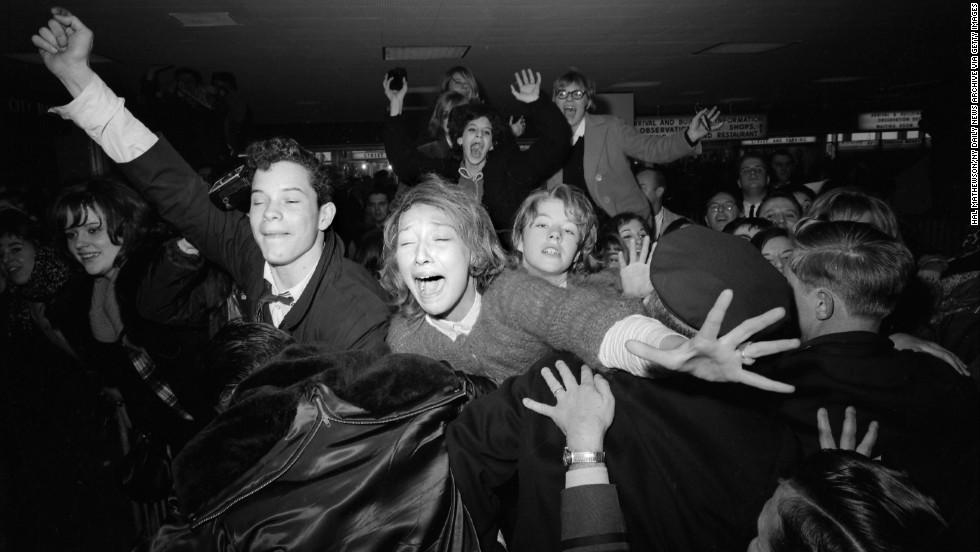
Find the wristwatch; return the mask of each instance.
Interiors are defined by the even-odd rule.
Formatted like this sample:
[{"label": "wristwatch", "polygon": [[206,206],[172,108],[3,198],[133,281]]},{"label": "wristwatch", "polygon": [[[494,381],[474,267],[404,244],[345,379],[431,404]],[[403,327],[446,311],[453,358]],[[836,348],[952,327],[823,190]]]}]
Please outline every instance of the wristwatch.
[{"label": "wristwatch", "polygon": [[564,447],[563,458],[564,465],[567,470],[572,464],[585,463],[604,463],[606,454],[604,451],[573,451],[566,447]]}]

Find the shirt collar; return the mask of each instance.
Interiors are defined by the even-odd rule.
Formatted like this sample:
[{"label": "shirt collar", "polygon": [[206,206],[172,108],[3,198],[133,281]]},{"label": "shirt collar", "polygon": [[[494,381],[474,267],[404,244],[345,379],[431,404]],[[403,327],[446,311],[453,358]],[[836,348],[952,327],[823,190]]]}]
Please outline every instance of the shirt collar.
[{"label": "shirt collar", "polygon": [[315,265],[306,276],[295,285],[289,289],[283,290],[279,290],[272,275],[271,265],[265,261],[264,266],[263,275],[265,280],[270,283],[272,293],[278,295],[288,293],[294,300],[293,305],[298,300],[305,289],[308,285],[316,269]]},{"label": "shirt collar", "polygon": [[572,139],[572,145],[576,145],[575,144],[579,138],[584,137],[586,121],[585,117],[584,117],[577,126],[573,134]]},{"label": "shirt collar", "polygon": [[454,341],[461,335],[465,336],[469,334],[479,317],[481,311],[482,301],[480,293],[476,292],[473,304],[464,318],[458,322],[454,322],[444,319],[437,319],[429,315],[425,315],[425,320],[438,331]]}]

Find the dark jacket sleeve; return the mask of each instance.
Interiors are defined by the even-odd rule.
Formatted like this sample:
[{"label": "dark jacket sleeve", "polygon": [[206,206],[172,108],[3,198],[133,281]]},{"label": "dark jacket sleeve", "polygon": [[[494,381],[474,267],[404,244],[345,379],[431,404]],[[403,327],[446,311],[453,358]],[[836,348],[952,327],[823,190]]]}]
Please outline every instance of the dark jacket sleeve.
[{"label": "dark jacket sleeve", "polygon": [[223,211],[212,205],[208,197],[206,184],[181,157],[165,139],[161,138],[153,147],[133,161],[118,166],[146,200],[205,256],[227,270],[240,285],[250,280],[248,272],[261,270],[262,262],[256,262],[256,256],[262,257],[253,238],[247,217],[241,213]]},{"label": "dark jacket sleeve", "polygon": [[139,316],[148,320],[163,324],[206,323],[211,313],[225,302],[231,290],[231,281],[229,276],[216,266],[197,255],[189,255],[179,250],[176,237],[162,245],[163,251],[153,261],[143,275],[137,293],[136,305]]},{"label": "dark jacket sleeve", "polygon": [[525,394],[517,378],[510,378],[496,391],[472,402],[463,409],[459,417],[447,426],[447,442],[451,470],[464,503],[471,515],[483,550],[488,551],[498,550],[497,535],[500,529],[501,503],[507,501],[508,493],[515,492],[519,453],[522,439],[520,394]]},{"label": "dark jacket sleeve", "polygon": [[535,186],[562,167],[571,148],[571,127],[556,105],[545,97],[540,97],[527,105],[528,119],[541,136],[526,150],[516,153],[508,166],[509,178]]},{"label": "dark jacket sleeve", "polygon": [[422,154],[412,142],[409,136],[409,131],[407,121],[404,115],[389,116],[384,125],[384,140],[386,155],[395,173],[399,179],[409,185],[414,185],[422,175],[431,172],[444,174],[446,163],[441,159],[432,159]]},{"label": "dark jacket sleeve", "polygon": [[626,532],[616,486],[611,484],[596,484],[567,488],[561,492],[561,516],[562,550],[576,552],[622,551],[630,548],[626,538]]}]

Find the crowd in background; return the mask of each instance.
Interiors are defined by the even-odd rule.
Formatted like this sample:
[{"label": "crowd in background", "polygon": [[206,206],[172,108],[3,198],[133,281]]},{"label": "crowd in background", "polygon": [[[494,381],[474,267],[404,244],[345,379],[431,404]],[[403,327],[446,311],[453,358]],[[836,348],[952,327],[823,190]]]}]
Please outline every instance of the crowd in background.
[{"label": "crowd in background", "polygon": [[[132,114],[82,61],[93,35],[76,17],[58,8],[33,40],[49,70],[65,83],[73,101],[53,111],[85,130],[114,162],[112,173],[64,184],[50,200],[9,182],[0,193],[0,345],[4,350],[3,392],[7,446],[0,468],[0,549],[125,549],[137,540],[121,527],[132,504],[161,504],[154,515],[144,513],[139,545],[152,549],[260,549],[397,549],[398,543],[475,550],[867,550],[969,549],[978,543],[979,245],[977,231],[941,233],[895,209],[907,177],[872,155],[806,162],[801,151],[704,151],[704,138],[721,127],[716,108],[699,111],[687,129],[666,137],[645,135],[616,117],[594,113],[597,84],[577,70],[556,76],[549,90],[540,73],[520,69],[509,87],[522,112],[507,117],[481,100],[480,83],[464,66],[447,70],[427,128],[419,134],[402,112],[408,85],[398,74],[385,76],[382,92],[390,104],[382,138],[392,171],[347,178],[288,137],[249,140],[250,112],[231,73],[214,73],[209,87],[193,69],[162,67],[149,70]],[[207,189],[241,161],[236,173],[249,194],[226,204]],[[144,482],[133,451],[172,460],[172,477]]]}]

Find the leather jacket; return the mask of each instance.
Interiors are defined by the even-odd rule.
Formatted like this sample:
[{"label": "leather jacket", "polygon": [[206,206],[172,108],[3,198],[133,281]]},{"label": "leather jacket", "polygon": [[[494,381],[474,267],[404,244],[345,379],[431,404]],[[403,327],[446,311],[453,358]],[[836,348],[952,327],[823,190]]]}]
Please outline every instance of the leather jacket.
[{"label": "leather jacket", "polygon": [[[473,385],[443,364],[417,355],[387,355],[361,373],[363,351],[311,357],[313,362],[327,362],[328,369],[285,388],[261,380],[262,372],[299,373],[311,367],[310,359],[270,365],[242,384],[231,407],[189,444],[175,462],[176,488],[183,512],[188,512],[180,523],[163,526],[151,545],[153,550],[288,550],[292,551],[367,550],[480,550],[469,514],[463,506],[449,469],[444,429],[467,401]],[[210,491],[230,472],[239,474],[215,493]],[[281,417],[282,410],[291,410],[291,416]],[[268,448],[255,463],[250,460]]]}]

